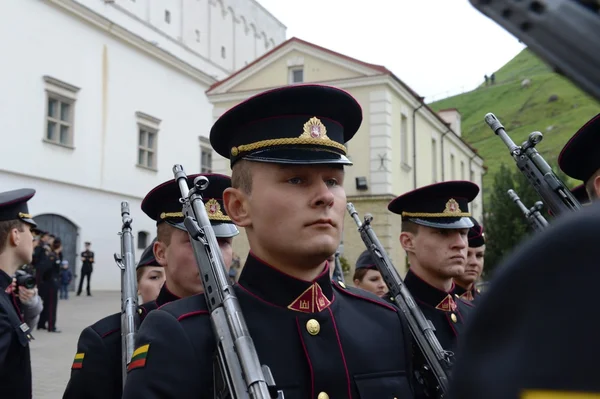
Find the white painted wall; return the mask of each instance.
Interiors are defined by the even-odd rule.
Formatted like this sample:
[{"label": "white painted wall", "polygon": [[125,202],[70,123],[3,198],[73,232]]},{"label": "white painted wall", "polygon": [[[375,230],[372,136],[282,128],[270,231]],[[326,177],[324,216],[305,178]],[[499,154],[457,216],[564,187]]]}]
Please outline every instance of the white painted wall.
[{"label": "white painted wall", "polygon": [[[120,25],[143,37],[180,58],[220,80],[232,72],[251,62],[275,46],[285,41],[286,27],[257,2],[253,0],[115,0],[107,3],[103,0],[75,0]],[[170,23],[165,22],[165,11],[170,12]],[[222,56],[221,47],[225,48],[225,57]]]},{"label": "white painted wall", "polygon": [[[0,36],[12,39],[0,41],[1,64],[0,71],[0,141],[3,147],[0,162],[0,191],[26,187],[34,188],[38,192],[31,204],[32,214],[53,213],[66,217],[79,227],[79,253],[84,241],[92,241],[97,261],[93,279],[93,289],[120,289],[119,274],[112,257],[119,248],[120,204],[122,200],[130,201],[134,223],[134,232],[145,230],[155,234],[155,224],[140,211],[140,201],[151,188],[173,176],[171,169],[174,163],[182,163],[188,173],[198,172],[200,165],[199,135],[207,135],[212,124],[212,107],[205,94],[208,85],[173,67],[166,64],[52,4],[52,0],[8,0],[2,3],[0,18]],[[67,148],[44,142],[46,101],[44,75],[55,78],[78,87],[74,123],[74,148]],[[161,119],[158,136],[157,171],[137,167],[137,110]]]}]

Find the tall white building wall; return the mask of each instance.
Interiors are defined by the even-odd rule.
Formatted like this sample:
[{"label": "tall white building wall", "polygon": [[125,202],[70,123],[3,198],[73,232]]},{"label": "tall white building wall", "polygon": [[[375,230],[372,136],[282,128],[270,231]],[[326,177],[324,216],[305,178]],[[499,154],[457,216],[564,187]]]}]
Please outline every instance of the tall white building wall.
[{"label": "tall white building wall", "polygon": [[[180,162],[189,174],[201,170],[199,136],[206,137],[212,124],[212,106],[204,93],[215,80],[211,76],[225,76],[230,70],[189,49],[186,37],[194,38],[192,16],[182,11],[208,5],[205,0],[114,1],[91,0],[7,0],[0,6],[0,36],[11,40],[0,40],[2,59],[0,82],[0,136],[2,155],[0,159],[0,191],[29,187],[38,190],[29,208],[34,215],[50,214],[64,217],[77,228],[76,253],[83,251],[83,241],[91,241],[97,259],[92,281],[94,290],[116,290],[120,288],[119,274],[112,256],[119,249],[120,201],[129,201],[132,210],[134,234],[141,230],[155,236],[155,224],[140,209],[141,200],[152,187],[173,177],[172,166]],[[47,89],[51,86],[49,82],[58,82],[73,91],[74,101],[71,145],[60,145],[46,141]],[[155,168],[146,168],[138,166],[139,115],[151,119],[158,127]],[[171,8],[170,26],[159,23],[164,16],[157,4]],[[250,9],[257,6],[253,1],[240,1]],[[199,20],[210,15],[197,8]],[[184,29],[173,27],[175,23],[183,24]],[[155,49],[147,42],[158,41]],[[264,19],[272,18],[267,12],[263,12]],[[118,25],[107,24],[107,19]]]}]

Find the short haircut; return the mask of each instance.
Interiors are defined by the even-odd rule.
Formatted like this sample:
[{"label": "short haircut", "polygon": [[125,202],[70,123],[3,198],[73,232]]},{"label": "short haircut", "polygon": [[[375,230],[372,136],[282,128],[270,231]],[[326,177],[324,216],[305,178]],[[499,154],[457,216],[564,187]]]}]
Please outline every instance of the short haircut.
[{"label": "short haircut", "polygon": [[157,229],[157,241],[163,242],[166,246],[169,246],[171,241],[171,237],[175,227],[172,226],[165,222],[158,224]]},{"label": "short haircut", "polygon": [[252,188],[252,162],[243,159],[238,161],[233,165],[231,178],[232,182],[232,187],[240,190],[250,195]]},{"label": "short haircut", "polygon": [[7,244],[8,238],[11,231],[16,228],[20,232],[24,231],[24,223],[19,220],[11,220],[7,221],[0,221],[0,253],[4,252],[5,248]]},{"label": "short haircut", "polygon": [[401,231],[403,232],[407,232],[411,233],[415,235],[418,234],[419,226],[419,225],[410,221],[404,220],[401,224]]}]

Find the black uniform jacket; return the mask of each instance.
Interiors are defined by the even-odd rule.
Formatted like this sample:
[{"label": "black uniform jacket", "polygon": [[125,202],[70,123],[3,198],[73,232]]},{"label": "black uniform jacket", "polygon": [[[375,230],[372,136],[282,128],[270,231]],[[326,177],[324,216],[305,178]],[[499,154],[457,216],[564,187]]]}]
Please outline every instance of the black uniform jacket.
[{"label": "black uniform jacket", "polygon": [[[84,329],[80,336],[69,382],[62,399],[88,398],[93,399],[104,399],[121,398],[122,392],[122,361],[121,338],[121,313],[116,313],[102,319],[94,324]],[[156,300],[148,302],[139,306],[140,324],[149,312],[166,303],[179,299],[167,289],[166,284],[162,288]]]},{"label": "black uniform jacket", "polygon": [[[410,334],[399,311],[373,295],[331,282],[327,269],[312,282],[302,281],[282,273],[250,254],[235,289],[247,324],[261,363],[270,368],[278,389],[283,390],[286,399],[328,398],[412,398],[410,360]],[[204,295],[196,295],[169,304],[151,313],[142,325],[136,340],[136,366],[129,370],[123,398],[178,398],[213,398],[213,362],[215,350],[215,340]]]},{"label": "black uniform jacket", "polygon": [[15,295],[4,292],[12,282],[12,278],[0,269],[0,391],[0,396],[13,399],[32,398],[32,381],[29,342],[32,338],[30,329],[23,321]]},{"label": "black uniform jacket", "polygon": [[430,285],[415,274],[410,269],[405,278],[405,283],[410,292],[420,307],[426,319],[430,320],[436,329],[435,333],[439,341],[443,348],[450,351],[454,349],[457,341],[457,337],[463,332],[466,321],[474,309],[473,305],[469,302],[460,298],[451,291],[450,293],[438,289]]},{"label": "black uniform jacket", "polygon": [[92,251],[86,250],[81,253],[82,264],[82,268],[81,271],[84,272],[92,272],[93,270],[94,256],[94,252]]}]

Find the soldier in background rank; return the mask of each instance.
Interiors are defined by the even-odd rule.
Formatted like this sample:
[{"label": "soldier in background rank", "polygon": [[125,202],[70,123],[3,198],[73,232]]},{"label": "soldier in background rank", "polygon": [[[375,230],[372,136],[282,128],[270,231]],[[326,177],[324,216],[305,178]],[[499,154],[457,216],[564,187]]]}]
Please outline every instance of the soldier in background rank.
[{"label": "soldier in background rank", "polygon": [[410,267],[405,279],[406,286],[420,306],[426,318],[434,324],[437,338],[444,349],[449,350],[454,349],[457,337],[461,332],[472,305],[468,302],[454,296],[454,287],[453,278],[461,275],[465,272],[468,244],[468,231],[473,226],[467,206],[479,193],[479,187],[471,182],[461,181],[448,181],[419,188],[396,198],[387,206],[390,211],[402,216],[402,232],[400,236],[400,242],[408,257]]},{"label": "soldier in background rank", "polygon": [[[156,298],[140,306],[139,313],[142,322],[150,311],[175,300],[202,292],[202,286],[192,249],[184,226],[179,188],[175,180],[169,180],[150,191],[142,202],[142,210],[151,218],[157,222],[157,238],[145,252],[137,268],[155,264],[163,266],[165,270],[166,280]],[[71,378],[62,399],[73,398],[121,398],[122,392],[121,334],[120,313],[116,313],[101,320],[84,330],[80,337],[71,373]],[[232,253],[232,238],[240,233],[222,208],[222,192],[231,185],[231,180],[228,176],[213,174],[201,174],[209,179],[209,188],[203,192],[203,197],[212,207],[212,211],[208,212],[211,224],[220,246],[227,267],[231,265]],[[191,186],[198,175],[190,175],[187,180]],[[132,361],[128,367],[136,367],[137,363]],[[142,275],[138,270],[138,279]]]},{"label": "soldier in background rank", "polygon": [[[264,92],[229,110],[213,126],[210,136],[212,146],[221,155],[229,158],[232,168],[232,187],[224,192],[225,209],[233,221],[246,229],[251,250],[234,290],[238,298],[261,363],[269,366],[278,388],[283,391],[286,399],[325,398],[411,398],[409,351],[409,334],[397,309],[357,290],[334,283],[330,279],[327,260],[336,250],[340,242],[346,204],[343,165],[351,164],[345,155],[345,145],[359,128],[362,119],[360,105],[347,93],[334,88],[314,85],[295,85]],[[204,296],[196,295],[166,305],[150,314],[141,327],[136,340],[139,366],[129,371],[123,398],[213,398],[215,339]]]},{"label": "soldier in background rank", "polygon": [[584,184],[580,184],[572,189],[570,191],[581,204],[582,205],[586,205],[590,204],[590,198],[588,194]]},{"label": "soldier in background rank", "polygon": [[358,288],[365,290],[372,293],[381,298],[385,296],[389,292],[388,288],[376,266],[372,256],[369,250],[365,250],[358,258],[355,266],[355,270],[353,278],[354,285]]},{"label": "soldier in background rank", "polygon": [[[600,379],[598,373],[600,319],[598,317],[598,283],[600,279],[598,233],[600,222],[600,204],[594,203],[577,212],[572,212],[562,216],[543,231],[536,234],[502,262],[481,299],[460,342],[461,350],[453,369],[448,398],[460,399],[587,399],[600,398]],[[506,306],[512,292],[519,293],[518,306]]]},{"label": "soldier in background rank", "polygon": [[155,300],[158,296],[163,285],[166,279],[164,269],[158,262],[154,256],[153,249],[154,243],[157,241],[155,237],[150,246],[146,248],[141,257],[136,270],[138,286],[138,296],[141,297],[141,302],[144,303]]},{"label": "soldier in background rank", "polygon": [[480,225],[475,218],[471,217],[473,224],[468,233],[468,248],[467,261],[465,267],[465,272],[460,276],[454,277],[455,287],[455,294],[461,298],[473,302],[480,294],[480,290],[475,285],[481,276],[484,267],[485,245],[485,239],[483,230],[483,226]]},{"label": "soldier in background rank", "polygon": [[0,384],[3,397],[14,399],[28,399],[32,397],[32,381],[29,342],[32,338],[30,329],[22,318],[21,311],[5,291],[12,283],[12,277],[21,266],[32,261],[33,249],[33,236],[30,230],[36,225],[28,211],[27,201],[35,195],[35,189],[20,189],[11,191],[0,193]]},{"label": "soldier in background rank", "polygon": [[598,114],[579,129],[564,147],[561,152],[558,159],[558,164],[561,170],[568,176],[574,179],[583,181],[589,198],[594,201],[600,198],[600,114]]}]

